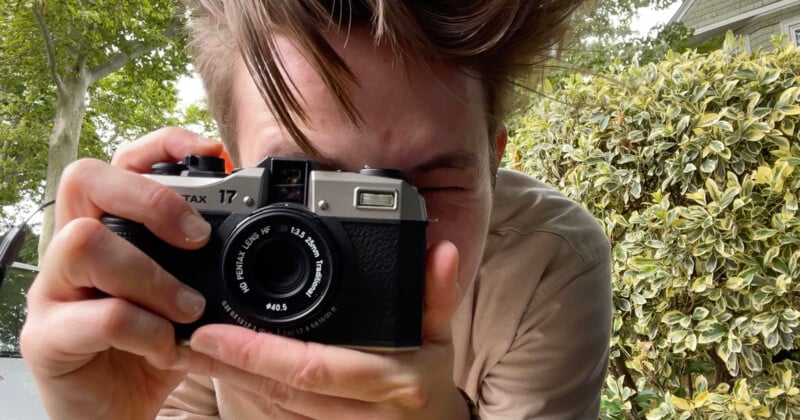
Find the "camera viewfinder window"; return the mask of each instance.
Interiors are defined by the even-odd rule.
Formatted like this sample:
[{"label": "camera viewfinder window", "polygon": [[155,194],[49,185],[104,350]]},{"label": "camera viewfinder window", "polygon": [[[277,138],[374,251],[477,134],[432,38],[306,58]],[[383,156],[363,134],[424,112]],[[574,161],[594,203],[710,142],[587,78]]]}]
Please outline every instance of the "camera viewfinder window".
[{"label": "camera viewfinder window", "polygon": [[305,204],[306,187],[308,170],[306,161],[275,159],[272,167],[270,183],[269,200],[271,203],[282,202],[291,202]]},{"label": "camera viewfinder window", "polygon": [[383,209],[392,210],[396,208],[396,191],[380,191],[358,190],[357,191],[356,207],[360,208]]}]

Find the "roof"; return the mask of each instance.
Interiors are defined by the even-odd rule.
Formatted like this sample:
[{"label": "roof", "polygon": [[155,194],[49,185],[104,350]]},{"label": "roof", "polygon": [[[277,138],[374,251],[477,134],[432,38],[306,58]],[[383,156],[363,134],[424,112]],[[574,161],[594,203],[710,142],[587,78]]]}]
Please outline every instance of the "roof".
[{"label": "roof", "polygon": [[[759,7],[755,8],[699,28],[694,28],[694,38],[707,38],[723,34],[730,29],[732,30],[742,26],[754,19],[771,13],[778,12],[783,10],[800,4],[800,0],[782,0]],[[669,23],[682,22],[687,14],[693,6],[708,0],[685,0],[669,21]]]}]

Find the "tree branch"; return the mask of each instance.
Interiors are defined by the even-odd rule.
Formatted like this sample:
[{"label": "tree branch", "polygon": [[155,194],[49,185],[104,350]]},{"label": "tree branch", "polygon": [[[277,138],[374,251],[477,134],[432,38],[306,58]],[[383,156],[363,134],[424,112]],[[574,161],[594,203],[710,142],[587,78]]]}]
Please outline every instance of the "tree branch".
[{"label": "tree branch", "polygon": [[155,48],[153,45],[149,45],[139,44],[129,53],[122,52],[112,57],[102,64],[88,70],[89,82],[91,84],[105,77],[124,66],[129,62],[135,60]]},{"label": "tree branch", "polygon": [[31,9],[37,21],[43,36],[48,60],[48,67],[54,82],[60,94],[63,94],[64,90],[63,82],[57,71],[57,64],[51,35],[45,19],[37,5],[34,5]]},{"label": "tree branch", "polygon": [[[130,53],[121,52],[98,66],[91,68],[88,72],[90,84],[107,76],[130,62],[135,60],[158,47],[158,45],[150,45],[143,43],[135,43]],[[162,32],[162,36],[168,39],[172,39],[179,35],[183,28],[183,17],[187,8],[181,4],[176,11],[168,27]]]},{"label": "tree branch", "polygon": [[[624,377],[623,381],[624,385],[630,388],[635,391],[637,391],[637,387],[632,378],[632,376],[623,361],[619,358],[614,358],[611,367],[615,370],[615,375]],[[637,407],[635,402],[631,402],[631,410],[629,414],[631,419],[639,419],[641,418]]]},{"label": "tree branch", "polygon": [[716,352],[710,349],[705,352],[711,359],[715,365],[715,377],[716,385],[722,383],[726,383],[730,384],[733,378],[730,374],[727,368],[727,364],[716,354]]}]

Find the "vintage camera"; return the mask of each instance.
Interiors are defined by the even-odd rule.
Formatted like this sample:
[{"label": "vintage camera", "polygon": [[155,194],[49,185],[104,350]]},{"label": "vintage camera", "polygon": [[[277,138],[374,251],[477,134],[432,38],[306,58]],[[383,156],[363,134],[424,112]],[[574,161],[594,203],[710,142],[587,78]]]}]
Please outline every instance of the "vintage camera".
[{"label": "vintage camera", "polygon": [[229,175],[223,172],[225,163],[219,158],[188,156],[180,163],[157,163],[146,176],[169,187],[184,197],[212,226],[211,239],[202,249],[191,251],[178,249],[158,239],[141,224],[109,215],[102,219],[106,226],[134,244],[180,280],[199,290],[207,299],[206,311],[200,320],[191,324],[175,324],[178,339],[188,338],[197,327],[211,323],[226,323],[310,341],[360,348],[391,350],[415,348],[421,345],[421,337],[427,222],[424,200],[400,171],[367,168],[358,173],[320,170],[316,163],[307,159],[268,157],[255,167],[240,169]]}]

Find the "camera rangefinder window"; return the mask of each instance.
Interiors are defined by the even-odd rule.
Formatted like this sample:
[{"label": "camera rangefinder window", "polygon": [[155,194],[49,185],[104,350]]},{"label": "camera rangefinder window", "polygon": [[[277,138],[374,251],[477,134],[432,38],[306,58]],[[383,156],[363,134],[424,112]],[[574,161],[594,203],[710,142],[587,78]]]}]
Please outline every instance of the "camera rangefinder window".
[{"label": "camera rangefinder window", "polygon": [[360,208],[366,208],[387,209],[392,210],[396,209],[396,201],[397,191],[382,191],[366,190],[356,189],[356,206]]}]

